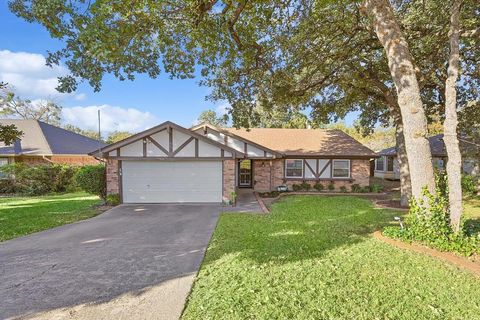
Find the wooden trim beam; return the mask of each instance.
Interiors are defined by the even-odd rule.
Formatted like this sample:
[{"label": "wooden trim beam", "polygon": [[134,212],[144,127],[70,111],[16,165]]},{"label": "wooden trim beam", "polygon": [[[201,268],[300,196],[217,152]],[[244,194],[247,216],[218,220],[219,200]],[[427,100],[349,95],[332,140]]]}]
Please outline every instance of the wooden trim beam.
[{"label": "wooden trim beam", "polygon": [[195,139],[194,137],[191,137],[189,138],[173,152],[173,156],[175,156],[177,154],[189,144],[189,143]]},{"label": "wooden trim beam", "polygon": [[195,138],[195,158],[198,158],[199,156],[199,140]]},{"label": "wooden trim beam", "polygon": [[[307,161],[307,159],[304,159],[304,163],[313,174],[315,178],[319,178],[318,177],[317,171],[313,169]],[[305,173],[304,171],[304,175],[305,177]]]},{"label": "wooden trim beam", "polygon": [[[328,161],[322,169],[318,174],[318,176],[319,180],[321,176],[324,172],[324,170],[325,172],[327,168],[330,164],[330,169],[332,166],[332,159],[329,159]],[[332,176],[330,171],[330,177]]]},{"label": "wooden trim beam", "polygon": [[153,144],[163,152],[167,155],[169,154],[168,150],[167,150],[162,146],[154,139],[150,136],[146,138],[152,142],[152,144]]},{"label": "wooden trim beam", "polygon": [[173,130],[171,126],[169,126],[168,129],[169,144],[168,155],[171,157],[173,157]]},{"label": "wooden trim beam", "polygon": [[146,138],[144,138],[142,139],[143,145],[143,157],[147,157],[147,142]]},{"label": "wooden trim beam", "polygon": [[197,157],[199,158],[193,157],[149,157],[143,158],[145,157],[122,156],[124,157],[112,157],[109,159],[118,160],[139,161],[153,161],[151,160],[160,161],[201,161],[224,160],[227,158],[215,157]]}]

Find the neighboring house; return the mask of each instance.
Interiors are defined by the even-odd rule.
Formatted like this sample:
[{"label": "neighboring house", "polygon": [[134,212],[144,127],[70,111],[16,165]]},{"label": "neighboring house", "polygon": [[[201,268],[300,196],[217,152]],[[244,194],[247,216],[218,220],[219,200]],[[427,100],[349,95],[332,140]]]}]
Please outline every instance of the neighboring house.
[{"label": "neighboring house", "polygon": [[333,182],[336,189],[354,184],[365,186],[369,185],[369,160],[377,156],[374,152],[340,130],[294,129],[260,129],[254,128],[250,130],[220,129],[208,124],[203,124],[187,129],[170,122],[166,122],[160,125],[103,148],[102,155],[107,161],[107,194],[119,194],[123,203],[208,202],[219,202],[229,200],[234,192],[239,188],[251,188],[257,191],[266,191],[273,190],[282,185],[291,186],[305,181],[311,184],[318,182],[326,184]]},{"label": "neighboring house", "polygon": [[[397,155],[396,147],[391,147],[377,152],[380,157],[375,160],[375,165],[374,176],[385,179],[394,180],[400,179],[399,167]],[[460,143],[461,151],[463,155],[463,161],[462,168],[464,173],[478,175],[480,172],[478,157],[480,150],[474,143],[461,138]],[[428,138],[432,155],[432,160],[434,167],[439,170],[444,170],[446,165],[447,155],[443,138],[443,134],[439,134]]]},{"label": "neighboring house", "polygon": [[28,164],[51,163],[56,163],[74,165],[96,164],[100,161],[88,154],[106,145],[98,141],[70,131],[36,120],[4,119],[0,119],[0,124],[5,125],[14,125],[23,132],[23,136],[8,147],[2,142],[0,142],[0,166],[11,163],[18,162],[23,162]]}]

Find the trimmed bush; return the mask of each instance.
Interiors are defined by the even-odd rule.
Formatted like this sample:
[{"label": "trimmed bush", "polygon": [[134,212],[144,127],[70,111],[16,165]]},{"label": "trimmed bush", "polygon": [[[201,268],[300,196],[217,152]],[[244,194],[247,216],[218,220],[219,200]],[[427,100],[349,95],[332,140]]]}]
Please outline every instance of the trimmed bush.
[{"label": "trimmed bush", "polygon": [[308,183],[304,181],[304,183],[303,181],[300,185],[301,190],[305,191],[309,191],[311,189],[311,185]]},{"label": "trimmed bush", "polygon": [[78,186],[79,187],[86,192],[92,194],[97,195],[103,199],[107,198],[106,197],[106,173],[104,165],[100,164],[101,165],[90,165],[82,167],[79,169],[75,176],[75,180]]},{"label": "trimmed bush", "polygon": [[108,205],[115,206],[120,204],[120,198],[119,194],[110,194],[106,196],[106,202]]},{"label": "trimmed bush", "polygon": [[324,185],[319,182],[315,183],[314,187],[313,185],[314,189],[315,189],[320,192],[324,190],[325,186],[324,188]]},{"label": "trimmed bush", "polygon": [[14,181],[10,179],[4,179],[0,180],[0,194],[13,194],[17,193],[17,192]]},{"label": "trimmed bush", "polygon": [[352,184],[351,187],[351,191],[354,193],[360,193],[362,188],[359,184]]},{"label": "trimmed bush", "polygon": [[296,192],[301,191],[302,189],[301,185],[297,184],[292,184],[292,190]]},{"label": "trimmed bush", "polygon": [[341,185],[340,190],[342,193],[347,193],[347,191],[348,191],[346,186],[342,186]]},{"label": "trimmed bush", "polygon": [[327,187],[328,189],[328,190],[332,191],[335,190],[335,186],[334,182],[330,182]]},{"label": "trimmed bush", "polygon": [[383,186],[379,184],[372,184],[370,187],[370,192],[379,193],[383,191]]}]

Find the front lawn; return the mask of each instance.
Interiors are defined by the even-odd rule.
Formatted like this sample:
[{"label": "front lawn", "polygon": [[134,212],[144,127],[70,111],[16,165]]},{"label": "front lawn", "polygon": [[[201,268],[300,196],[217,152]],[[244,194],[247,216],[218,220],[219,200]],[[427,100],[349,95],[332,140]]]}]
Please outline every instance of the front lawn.
[{"label": "front lawn", "polygon": [[99,213],[92,206],[100,203],[99,198],[82,192],[58,195],[34,197],[18,197],[0,198],[0,241],[3,241],[35,232],[89,218]]},{"label": "front lawn", "polygon": [[183,315],[183,319],[480,319],[480,278],[431,257],[401,250],[372,238],[370,234],[391,221],[396,212],[387,210],[374,209],[370,201],[351,196],[334,197],[306,196],[290,196],[274,204],[270,215],[262,216],[243,214],[222,214]]}]

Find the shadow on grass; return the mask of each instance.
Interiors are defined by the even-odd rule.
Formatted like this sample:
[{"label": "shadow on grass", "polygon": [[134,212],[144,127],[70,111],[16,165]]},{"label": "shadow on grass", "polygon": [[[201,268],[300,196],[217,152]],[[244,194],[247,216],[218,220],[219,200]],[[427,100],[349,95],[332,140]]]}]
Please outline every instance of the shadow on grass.
[{"label": "shadow on grass", "polygon": [[347,196],[336,197],[332,196],[295,196],[285,198],[274,204],[270,216],[256,216],[237,214],[222,215],[207,253],[204,264],[208,264],[227,255],[234,255],[241,259],[247,259],[259,264],[270,263],[285,263],[324,256],[328,251],[340,248],[345,249],[370,237],[371,233],[391,223],[394,216],[400,214],[396,211],[375,209],[369,200]]}]

